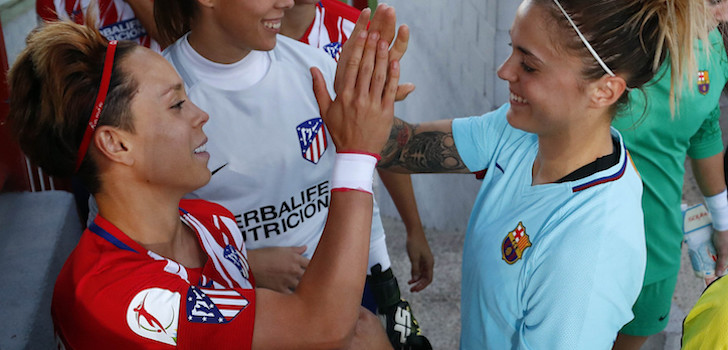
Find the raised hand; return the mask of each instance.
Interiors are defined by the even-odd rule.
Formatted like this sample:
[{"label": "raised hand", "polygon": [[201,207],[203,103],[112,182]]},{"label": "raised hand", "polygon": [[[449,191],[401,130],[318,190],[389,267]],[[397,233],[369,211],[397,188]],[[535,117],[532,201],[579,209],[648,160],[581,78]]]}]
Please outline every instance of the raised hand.
[{"label": "raised hand", "polygon": [[338,150],[355,150],[378,154],[389,135],[393,118],[395,97],[399,75],[399,61],[389,62],[389,43],[381,39],[379,32],[362,29],[365,24],[363,20],[367,11],[365,10],[357,22],[357,28],[345,45],[338,65],[335,88],[336,98],[333,102],[326,88],[323,76],[318,69],[312,68],[315,95],[324,121]]}]

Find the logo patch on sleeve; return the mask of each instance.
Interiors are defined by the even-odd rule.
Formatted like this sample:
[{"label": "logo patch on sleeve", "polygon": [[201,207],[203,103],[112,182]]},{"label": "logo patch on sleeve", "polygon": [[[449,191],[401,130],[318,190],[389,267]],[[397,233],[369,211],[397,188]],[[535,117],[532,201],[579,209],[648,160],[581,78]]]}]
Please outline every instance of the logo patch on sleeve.
[{"label": "logo patch on sleeve", "polygon": [[160,288],[150,288],[142,291],[135,295],[128,307],[126,317],[128,325],[133,332],[143,337],[171,345],[176,346],[179,312],[181,297],[180,293]]},{"label": "logo patch on sleeve", "polygon": [[249,279],[249,275],[248,271],[249,267],[247,260],[243,257],[241,253],[231,245],[227,245],[224,250],[224,257],[236,266],[242,275],[245,279]]},{"label": "logo patch on sleeve", "polygon": [[249,305],[249,301],[235,290],[221,290],[201,288],[190,286],[187,293],[186,306],[187,304],[187,320],[191,322],[219,324],[227,323],[233,320],[237,315],[241,311]]},{"label": "logo patch on sleeve", "polygon": [[315,164],[317,164],[321,157],[327,149],[327,139],[323,121],[321,118],[315,118],[306,121],[298,125],[296,128],[303,158]]},{"label": "logo patch on sleeve", "polygon": [[502,249],[503,259],[509,264],[513,264],[521,258],[525,249],[531,246],[531,243],[529,237],[526,233],[526,229],[520,221],[515,229],[507,234],[502,244]]},{"label": "logo patch on sleeve", "polygon": [[698,89],[701,94],[705,95],[708,93],[710,86],[709,72],[706,70],[700,70],[702,71],[698,71],[698,78],[697,82],[698,86]]}]

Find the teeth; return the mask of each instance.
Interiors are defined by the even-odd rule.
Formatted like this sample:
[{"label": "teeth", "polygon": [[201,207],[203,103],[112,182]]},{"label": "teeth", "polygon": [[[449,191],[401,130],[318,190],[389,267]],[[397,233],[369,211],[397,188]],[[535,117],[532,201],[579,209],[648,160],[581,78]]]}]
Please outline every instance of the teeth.
[{"label": "teeth", "polygon": [[204,144],[194,150],[194,153],[199,153],[206,152],[206,144]]},{"label": "teeth", "polygon": [[265,22],[264,25],[266,28],[273,29],[279,29],[281,25],[281,23],[279,22],[272,23],[270,22]]},{"label": "teeth", "polygon": [[525,99],[519,96],[514,94],[515,93],[510,93],[510,99],[516,102],[520,103],[524,103],[525,104],[529,102]]}]

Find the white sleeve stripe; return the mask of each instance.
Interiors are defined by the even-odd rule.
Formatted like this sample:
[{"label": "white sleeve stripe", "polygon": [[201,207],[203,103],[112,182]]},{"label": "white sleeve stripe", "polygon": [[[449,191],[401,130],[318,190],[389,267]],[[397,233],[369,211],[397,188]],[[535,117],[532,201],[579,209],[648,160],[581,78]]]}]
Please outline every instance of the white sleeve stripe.
[{"label": "white sleeve stripe", "polygon": [[[218,256],[214,250],[214,246],[210,246],[214,243],[214,239],[211,236],[209,232],[205,229],[203,225],[196,220],[193,216],[189,214],[185,214],[184,217],[189,223],[193,225],[198,232],[205,249],[213,262],[216,269],[225,280],[226,283],[228,283],[228,288],[234,288],[233,284],[222,265],[218,258]],[[211,239],[213,242],[210,242]]]}]

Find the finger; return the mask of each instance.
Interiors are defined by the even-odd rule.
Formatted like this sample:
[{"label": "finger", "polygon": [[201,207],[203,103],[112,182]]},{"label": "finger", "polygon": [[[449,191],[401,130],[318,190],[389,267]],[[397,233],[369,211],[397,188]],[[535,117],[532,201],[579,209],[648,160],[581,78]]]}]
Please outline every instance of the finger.
[{"label": "finger", "polygon": [[[350,38],[358,38],[362,31],[366,31],[367,26],[369,21],[371,10],[367,8],[362,11],[361,12],[353,30],[349,37]],[[355,41],[347,40],[344,44],[341,52],[339,61],[342,62],[348,61],[347,60],[350,55],[350,51],[349,47],[355,45]],[[337,78],[334,83],[335,91],[339,91],[335,89],[339,86],[339,77],[341,73],[339,72],[344,70],[344,65],[337,65],[336,74]]]},{"label": "finger", "polygon": [[356,86],[356,91],[358,96],[369,93],[370,84],[372,79],[372,73],[374,69],[375,61],[379,40],[379,33],[370,31],[366,44],[361,62],[358,68],[359,68]]},{"label": "finger", "polygon": [[351,47],[350,54],[345,61],[339,61],[338,67],[344,65],[343,80],[342,84],[338,87],[342,90],[336,90],[337,96],[344,96],[348,93],[355,91],[357,80],[359,73],[360,66],[368,39],[370,33],[366,31],[361,31],[355,39],[355,45]]},{"label": "finger", "polygon": [[330,95],[326,86],[325,80],[322,74],[319,69],[315,67],[311,67],[310,71],[311,71],[313,82],[313,91],[320,110],[320,115],[324,119],[332,102]]},{"label": "finger", "polygon": [[370,23],[369,30],[372,31],[376,31],[380,33],[382,38],[389,44],[394,40],[396,21],[396,16],[395,9],[385,4],[379,4]]},{"label": "finger", "polygon": [[307,248],[307,246],[303,245],[305,246],[292,247],[294,252],[297,254],[301,255],[304,254]]},{"label": "finger", "polygon": [[387,80],[388,60],[388,46],[385,40],[379,40],[378,45],[377,43],[376,59],[371,85],[369,90],[370,94],[370,98],[375,99],[372,102],[380,103],[384,87]]},{"label": "finger", "polygon": [[390,50],[390,61],[395,60],[401,60],[407,50],[409,41],[410,35],[409,29],[407,25],[400,26],[398,31],[397,36]]},{"label": "finger", "polygon": [[398,86],[395,95],[395,101],[401,101],[405,99],[409,94],[415,90],[415,85],[411,83],[406,83]]},{"label": "finger", "polygon": [[392,107],[395,100],[396,93],[400,75],[400,68],[399,61],[393,61],[389,63],[389,68],[388,79],[384,91],[382,102],[383,108],[386,108],[391,105]]}]

